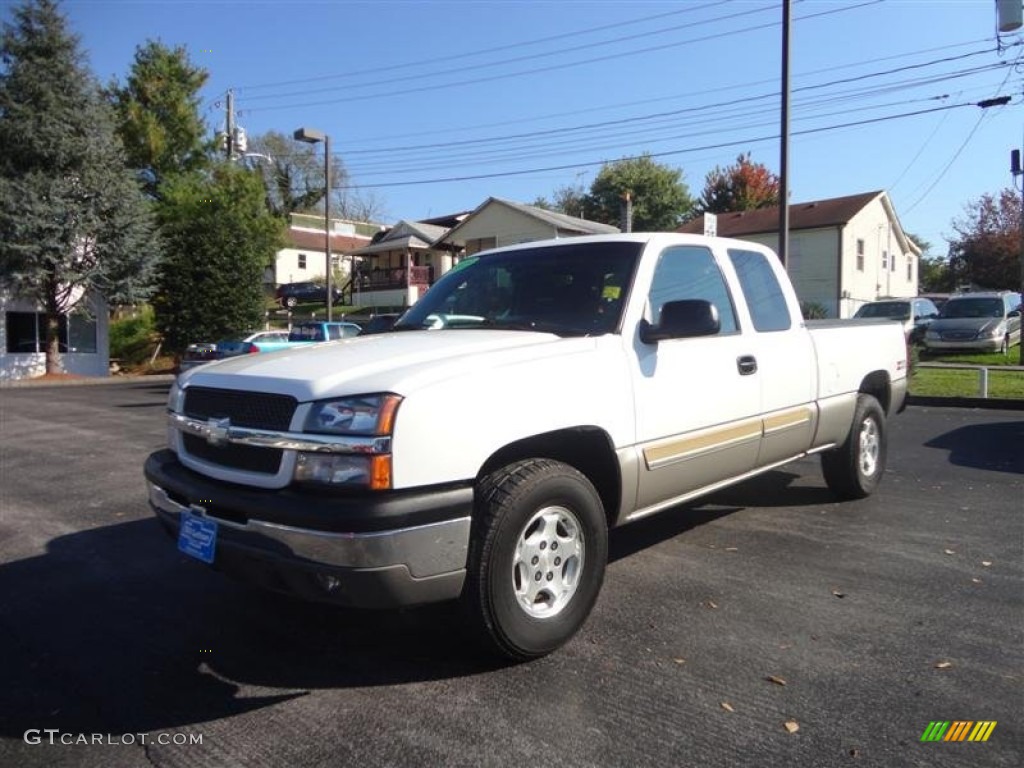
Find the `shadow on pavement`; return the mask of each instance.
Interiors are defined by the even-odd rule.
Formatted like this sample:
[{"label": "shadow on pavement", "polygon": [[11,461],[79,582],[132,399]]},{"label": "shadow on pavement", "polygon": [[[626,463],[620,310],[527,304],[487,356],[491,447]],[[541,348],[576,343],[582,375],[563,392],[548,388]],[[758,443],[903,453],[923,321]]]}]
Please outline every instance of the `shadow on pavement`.
[{"label": "shadow on pavement", "polygon": [[925,443],[926,447],[949,450],[949,462],[958,466],[1019,474],[1024,474],[1024,420],[1010,422],[982,423],[967,425],[945,433]]},{"label": "shadow on pavement", "polygon": [[[364,687],[447,678],[479,673],[500,665],[474,648],[453,605],[389,612],[364,612],[296,601],[244,587],[179,554],[154,518],[62,536],[50,542],[46,554],[0,566],[0,648],[4,661],[4,694],[0,700],[0,735],[19,739],[28,728],[57,728],[67,732],[147,732],[207,721],[262,708],[319,688]],[[274,689],[243,691],[239,686]]]}]

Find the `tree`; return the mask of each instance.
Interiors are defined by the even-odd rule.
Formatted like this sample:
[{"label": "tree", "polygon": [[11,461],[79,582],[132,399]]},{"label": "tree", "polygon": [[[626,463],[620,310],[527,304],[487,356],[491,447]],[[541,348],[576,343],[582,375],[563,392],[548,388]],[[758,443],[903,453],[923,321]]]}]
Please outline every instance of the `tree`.
[{"label": "tree", "polygon": [[[324,173],[322,145],[302,143],[279,132],[271,131],[249,139],[252,166],[258,170],[266,188],[267,204],[275,215],[284,218],[295,212],[322,212],[324,207]],[[371,221],[383,215],[384,203],[373,194],[358,193],[348,188],[349,175],[341,159],[333,154],[331,160],[331,215],[358,221]]]},{"label": "tree", "polygon": [[224,162],[215,165],[210,173],[177,176],[166,183],[159,211],[160,226],[166,243],[166,255],[159,271],[157,293],[153,300],[157,327],[169,352],[179,355],[190,342],[205,340],[211,341],[255,328],[263,321],[265,309],[262,281],[265,268],[283,243],[283,222],[268,211],[265,202],[265,191],[258,175],[244,168]]},{"label": "tree", "polygon": [[38,302],[46,317],[46,373],[60,372],[59,335],[60,317],[75,309],[86,292],[95,291],[114,301],[131,301],[147,289],[152,264],[159,251],[142,193],[125,163],[124,151],[114,132],[113,117],[97,83],[83,64],[78,41],[51,0],[31,0],[13,11],[13,24],[5,24],[0,42],[0,240],[0,276],[19,294]]},{"label": "tree", "polygon": [[949,258],[950,271],[958,284],[969,283],[992,290],[1020,290],[1021,199],[1013,188],[1005,188],[998,195],[986,194],[965,206],[966,216],[953,222],[953,227],[958,237],[950,241]]},{"label": "tree", "polygon": [[739,155],[735,164],[724,169],[717,166],[706,175],[704,189],[697,206],[698,212],[722,213],[756,209],[779,205],[779,178],[762,164],[752,162],[749,153]]},{"label": "tree", "polygon": [[191,64],[183,46],[171,49],[158,42],[148,41],[145,45],[137,47],[133,64],[126,83],[121,87],[115,80],[108,88],[108,96],[115,109],[119,134],[126,148],[130,165],[142,173],[149,194],[156,194],[162,180],[172,175],[199,170],[208,163],[212,142],[206,138],[206,127],[200,113],[200,90],[209,78],[206,71]]},{"label": "tree", "polygon": [[625,159],[604,165],[594,180],[584,201],[585,218],[619,226],[621,219],[621,208],[626,192],[630,194],[633,207],[633,231],[670,231],[675,229],[695,205],[682,178],[682,171],[655,162],[646,154],[640,157]]},{"label": "tree", "polygon": [[919,260],[918,279],[919,293],[943,293],[952,292],[955,287],[955,280],[951,272],[947,258],[931,254],[932,244],[916,235],[907,232],[907,237],[922,251]]},{"label": "tree", "polygon": [[553,211],[580,218],[585,218],[585,212],[587,201],[587,191],[582,184],[566,185],[556,188],[551,201],[543,197],[537,198],[532,205],[547,210]]}]

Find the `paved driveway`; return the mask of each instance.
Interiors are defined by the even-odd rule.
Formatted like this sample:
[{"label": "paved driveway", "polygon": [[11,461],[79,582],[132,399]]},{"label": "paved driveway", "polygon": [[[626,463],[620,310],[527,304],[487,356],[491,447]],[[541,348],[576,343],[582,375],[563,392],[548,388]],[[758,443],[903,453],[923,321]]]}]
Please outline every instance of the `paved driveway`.
[{"label": "paved driveway", "polygon": [[[501,667],[481,657],[465,641],[452,606],[379,614],[303,604],[255,592],[180,556],[147,510],[140,468],[146,453],[163,445],[164,383],[0,390],[0,765],[520,766],[1018,766],[1022,760],[1024,693],[1022,686],[1024,413],[913,407],[894,422],[888,473],[878,494],[864,502],[834,504],[814,461],[808,461],[613,533],[610,568],[596,610],[578,637],[560,652],[531,664]],[[921,743],[924,729],[933,721],[997,721],[986,743]]]}]

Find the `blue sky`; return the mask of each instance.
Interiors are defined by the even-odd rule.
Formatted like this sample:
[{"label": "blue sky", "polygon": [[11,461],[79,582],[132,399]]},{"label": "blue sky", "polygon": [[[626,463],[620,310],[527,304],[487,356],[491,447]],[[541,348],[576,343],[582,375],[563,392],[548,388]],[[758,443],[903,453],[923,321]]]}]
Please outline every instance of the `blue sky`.
[{"label": "blue sky", "polygon": [[[342,2],[115,0],[65,0],[63,7],[100,81],[126,77],[137,45],[149,39],[186,47],[193,61],[210,71],[203,113],[212,131],[223,123],[226,90],[234,89],[237,120],[251,135],[273,129],[288,134],[303,124],[328,132],[354,183],[379,198],[389,220],[424,218],[473,208],[490,195],[528,202],[563,185],[590,184],[602,162],[645,152],[682,171],[693,196],[700,194],[708,170],[731,164],[742,151],[778,173],[781,0],[617,2]],[[953,219],[964,215],[964,204],[1010,185],[1009,154],[1024,137],[1022,71],[1013,67],[1024,52],[1020,32],[996,36],[995,0],[795,0],[792,5],[790,190],[793,203],[883,189],[890,194],[905,229],[931,242],[935,254],[944,254]],[[1009,105],[981,110],[974,103],[1004,94],[1013,98]],[[6,20],[13,3],[0,0]]]}]

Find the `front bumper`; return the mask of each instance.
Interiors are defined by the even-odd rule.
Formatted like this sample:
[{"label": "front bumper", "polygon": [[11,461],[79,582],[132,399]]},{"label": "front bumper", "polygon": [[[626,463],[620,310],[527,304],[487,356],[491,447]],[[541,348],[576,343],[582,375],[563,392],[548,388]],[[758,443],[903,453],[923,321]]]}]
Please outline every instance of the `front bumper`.
[{"label": "front bumper", "polygon": [[999,350],[1002,344],[1003,336],[993,338],[992,337],[970,340],[951,340],[931,339],[925,338],[924,343],[926,349],[933,350],[960,350],[983,351],[994,352]]},{"label": "front bumper", "polygon": [[150,506],[169,534],[177,538],[183,514],[189,513],[215,521],[218,533],[213,567],[259,586],[300,597],[359,607],[380,608],[436,602],[458,597],[464,584],[473,497],[471,486],[384,493],[355,497],[311,495],[289,490],[269,491],[239,487],[205,478],[180,465],[172,452],[162,450],[150,456],[145,466]]}]

